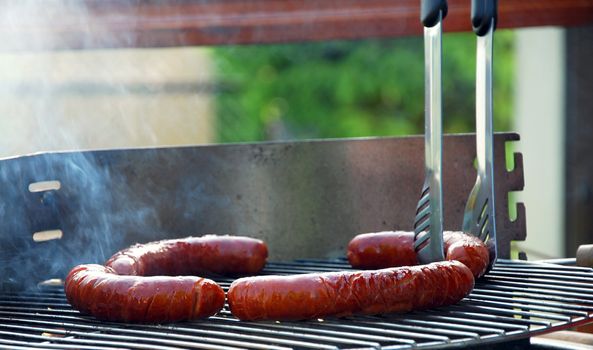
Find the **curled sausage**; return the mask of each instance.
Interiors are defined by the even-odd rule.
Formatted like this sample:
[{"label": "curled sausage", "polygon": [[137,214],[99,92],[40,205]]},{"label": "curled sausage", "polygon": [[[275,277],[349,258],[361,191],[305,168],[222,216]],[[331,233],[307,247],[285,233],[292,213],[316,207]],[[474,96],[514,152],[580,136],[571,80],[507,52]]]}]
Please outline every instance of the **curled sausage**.
[{"label": "curled sausage", "polygon": [[247,275],[256,274],[262,270],[266,262],[268,252],[267,247],[263,241],[247,237],[235,236],[227,236],[207,235],[205,236],[166,240],[134,245],[113,255],[105,264],[115,270],[118,274],[127,275],[152,276],[163,275],[192,275],[208,273],[213,273],[227,275]]},{"label": "curled sausage", "polygon": [[474,279],[471,271],[463,264],[457,261],[446,261],[417,266],[410,266],[369,271],[357,271],[318,273],[287,276],[262,276],[241,278],[232,283],[227,294],[229,304],[232,314],[242,320],[293,320],[319,318],[330,316],[345,316],[353,314],[373,314],[410,311],[437,307],[456,303],[469,294],[474,285]]},{"label": "curled sausage", "polygon": [[[361,234],[352,239],[348,246],[347,257],[352,267],[364,269],[374,269],[399,266],[415,265],[419,264],[414,247],[414,233],[402,231],[388,231],[384,232]],[[457,260],[468,266],[476,278],[482,276],[488,268],[490,261],[488,248],[479,238],[460,232],[445,231],[443,235],[445,255],[446,260]]]},{"label": "curled sausage", "polygon": [[208,235],[203,237],[168,240],[135,245],[117,253],[108,260],[105,265],[80,265],[71,270],[65,281],[65,290],[66,296],[71,305],[83,313],[90,314],[102,320],[129,322],[169,322],[207,317],[216,313],[223,307],[225,298],[223,289],[212,280],[191,276],[170,277],[177,275],[192,275],[206,273],[231,274],[256,274],[264,268],[268,252],[266,245],[260,240],[245,237]]},{"label": "curled sausage", "polygon": [[223,289],[212,280],[190,276],[171,277],[167,276],[149,277],[127,276],[117,275],[113,269],[100,265],[80,265],[71,270],[65,281],[65,292],[68,302],[82,313],[92,315],[101,320],[127,322],[170,322],[203,318],[213,315],[223,308],[225,297]]}]

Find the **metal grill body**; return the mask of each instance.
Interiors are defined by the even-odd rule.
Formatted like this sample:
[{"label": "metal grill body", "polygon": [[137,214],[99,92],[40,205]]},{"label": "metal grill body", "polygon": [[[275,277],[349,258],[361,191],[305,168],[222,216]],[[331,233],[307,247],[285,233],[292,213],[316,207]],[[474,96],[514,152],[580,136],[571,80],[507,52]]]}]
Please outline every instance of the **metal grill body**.
[{"label": "metal grill body", "polygon": [[[26,287],[46,278],[61,278],[73,266],[86,263],[103,263],[112,253],[136,243],[211,233],[243,235],[264,240],[269,248],[270,260],[290,261],[299,258],[337,258],[343,255],[350,240],[359,233],[393,230],[413,230],[412,223],[423,176],[423,137],[372,138],[136,149],[46,153],[0,160],[0,205],[4,220],[0,220],[0,290]],[[458,230],[462,225],[463,209],[475,178],[475,135],[446,135],[443,139],[443,179],[445,230]],[[495,136],[497,198],[506,198],[509,192],[523,190],[523,170],[520,152],[514,154],[514,170],[508,171],[506,165],[506,146],[519,140],[519,134],[503,133]],[[497,203],[498,257],[510,258],[510,241],[524,240],[526,235],[524,206],[517,205],[517,219],[510,221],[508,200]],[[63,238],[39,242],[32,239],[35,233],[58,229],[63,232]],[[59,189],[33,192],[28,188],[36,182],[59,181]]]},{"label": "metal grill body", "polygon": [[[0,349],[240,349],[352,349],[367,348],[376,349],[441,348],[488,344],[512,341],[589,322],[593,316],[593,269],[507,260],[499,260],[490,273],[478,280],[472,293],[456,305],[432,310],[402,314],[324,319],[294,322],[244,322],[232,317],[227,304],[222,312],[206,320],[164,325],[144,325],[100,322],[89,316],[81,315],[67,303],[62,288],[58,286],[41,286],[37,291],[0,294]],[[302,260],[291,263],[269,263],[263,274],[290,274],[345,270],[351,269],[344,260]],[[233,279],[217,279],[226,291]]]}]

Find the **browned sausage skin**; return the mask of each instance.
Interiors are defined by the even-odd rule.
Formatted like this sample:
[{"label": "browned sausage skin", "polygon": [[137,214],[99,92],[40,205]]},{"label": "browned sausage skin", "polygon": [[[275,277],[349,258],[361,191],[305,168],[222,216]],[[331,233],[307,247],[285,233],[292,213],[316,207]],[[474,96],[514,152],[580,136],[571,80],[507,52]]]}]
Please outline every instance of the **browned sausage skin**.
[{"label": "browned sausage skin", "polygon": [[232,274],[256,274],[264,267],[268,253],[266,245],[260,240],[245,237],[208,235],[203,237],[168,240],[135,245],[117,253],[106,262],[106,266],[96,265],[80,265],[71,270],[65,281],[65,289],[66,297],[73,307],[86,314],[90,314],[102,320],[129,322],[169,322],[201,318],[213,315],[223,307],[225,298],[223,289],[212,280],[191,276],[169,277],[173,275],[185,275],[207,273]]},{"label": "browned sausage skin", "polygon": [[413,248],[414,236],[414,232],[396,231],[387,231],[383,232],[360,234],[356,236],[349,242],[347,252],[347,257],[352,267],[364,269],[377,269],[389,267],[418,265],[418,261],[416,253]]},{"label": "browned sausage skin", "polygon": [[474,279],[471,271],[463,264],[457,261],[447,261],[418,266],[392,268],[370,271],[357,271],[320,273],[286,276],[263,276],[243,278],[233,281],[227,295],[232,314],[242,320],[293,320],[319,318],[330,316],[343,316],[360,313],[365,314],[373,314],[410,311],[437,307],[456,303],[469,294],[474,285]]},{"label": "browned sausage skin", "polygon": [[101,320],[125,322],[144,322],[148,323],[163,322],[170,322],[196,319],[212,316],[223,308],[225,297],[224,292],[221,287],[212,280],[190,276],[171,277],[167,276],[149,277],[127,276],[117,275],[113,269],[100,265],[91,264],[76,266],[68,275],[65,282],[65,291],[68,302],[82,313],[92,315]]},{"label": "browned sausage skin", "polygon": [[445,251],[447,260],[456,260],[461,262],[470,268],[475,278],[481,277],[488,269],[490,262],[490,255],[488,247],[477,237],[460,232],[445,231],[443,235]]},{"label": "browned sausage skin", "polygon": [[[370,233],[357,235],[348,245],[347,257],[352,267],[364,269],[373,269],[400,266],[417,265],[418,261],[413,243],[415,233],[403,231],[385,231],[387,232]],[[445,231],[443,235],[445,255],[446,260],[457,260],[468,266],[476,278],[482,276],[486,271],[489,265],[489,252],[487,247],[479,238],[460,232]]]},{"label": "browned sausage skin", "polygon": [[267,247],[263,241],[247,237],[235,236],[227,236],[207,235],[205,236],[166,240],[134,245],[113,255],[105,264],[115,270],[118,274],[127,275],[153,276],[160,275],[192,275],[210,273],[240,275],[249,275],[256,274],[264,268],[268,254]]}]

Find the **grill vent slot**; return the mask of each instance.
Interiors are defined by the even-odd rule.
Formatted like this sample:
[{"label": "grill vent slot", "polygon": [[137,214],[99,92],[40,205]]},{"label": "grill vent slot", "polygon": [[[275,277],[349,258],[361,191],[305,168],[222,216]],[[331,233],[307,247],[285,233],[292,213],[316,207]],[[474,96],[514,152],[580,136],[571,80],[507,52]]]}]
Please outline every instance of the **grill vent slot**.
[{"label": "grill vent slot", "polygon": [[31,193],[46,192],[44,191],[59,190],[61,187],[61,183],[58,181],[39,181],[41,182],[36,182],[29,184],[28,189]]},{"label": "grill vent slot", "polygon": [[58,229],[57,230],[53,230],[39,231],[34,233],[33,236],[33,240],[36,242],[43,242],[52,240],[61,239],[63,236],[63,231]]}]

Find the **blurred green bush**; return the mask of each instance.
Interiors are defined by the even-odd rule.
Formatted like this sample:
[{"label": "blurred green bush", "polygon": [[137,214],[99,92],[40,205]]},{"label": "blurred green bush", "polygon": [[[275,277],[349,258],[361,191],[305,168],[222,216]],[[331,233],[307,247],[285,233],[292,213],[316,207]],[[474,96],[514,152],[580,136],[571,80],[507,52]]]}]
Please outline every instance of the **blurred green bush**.
[{"label": "blurred green bush", "polygon": [[[218,142],[240,142],[282,139],[302,139],[419,134],[423,133],[424,111],[424,62],[423,41],[421,37],[395,39],[274,45],[218,47],[214,49],[217,79],[221,87],[216,96],[217,111],[216,130]],[[443,72],[444,130],[449,133],[473,132],[475,103],[475,36],[471,33],[444,34],[443,41]],[[513,76],[513,32],[500,30],[495,34],[494,80],[495,108],[495,129],[499,131],[509,130],[512,124]]]}]

